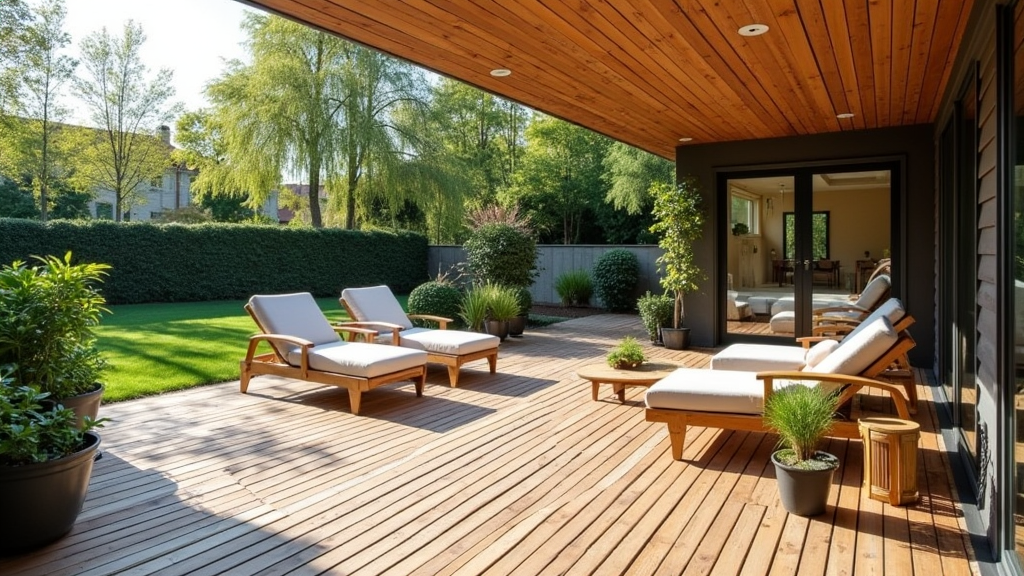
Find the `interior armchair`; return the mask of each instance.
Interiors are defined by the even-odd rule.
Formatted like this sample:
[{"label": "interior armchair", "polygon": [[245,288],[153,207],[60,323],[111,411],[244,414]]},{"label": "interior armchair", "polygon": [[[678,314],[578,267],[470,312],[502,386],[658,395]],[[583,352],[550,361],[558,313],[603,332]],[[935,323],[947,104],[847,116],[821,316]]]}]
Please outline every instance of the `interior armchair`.
[{"label": "interior armchair", "polygon": [[832,288],[839,286],[839,277],[840,265],[839,261],[824,259],[819,259],[814,264],[812,275],[812,279],[815,284],[821,282]]}]

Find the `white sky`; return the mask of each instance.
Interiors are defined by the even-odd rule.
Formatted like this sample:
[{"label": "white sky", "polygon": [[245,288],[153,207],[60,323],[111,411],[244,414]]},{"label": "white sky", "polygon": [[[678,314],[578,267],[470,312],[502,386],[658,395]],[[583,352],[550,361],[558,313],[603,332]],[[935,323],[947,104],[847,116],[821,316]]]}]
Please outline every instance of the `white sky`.
[{"label": "white sky", "polygon": [[[205,84],[221,75],[227,60],[245,58],[241,43],[245,39],[239,28],[244,12],[253,10],[234,0],[65,0],[67,11],[65,28],[73,39],[67,52],[78,58],[80,41],[86,36],[104,27],[115,37],[121,36],[125,22],[130,19],[141,25],[147,38],[141,49],[141,59],[149,70],[150,78],[161,68],[172,69],[176,93],[173,101],[183,103],[189,111],[208,105],[203,94]],[[88,115],[71,95],[70,84],[66,84],[68,96],[64,103],[75,108],[69,121],[76,124],[88,125]]]}]

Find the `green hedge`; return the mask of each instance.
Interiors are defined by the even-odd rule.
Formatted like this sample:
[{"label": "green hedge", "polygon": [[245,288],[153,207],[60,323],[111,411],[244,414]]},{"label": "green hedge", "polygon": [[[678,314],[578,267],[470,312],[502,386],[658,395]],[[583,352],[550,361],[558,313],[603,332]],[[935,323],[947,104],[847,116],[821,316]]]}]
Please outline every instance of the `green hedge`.
[{"label": "green hedge", "polygon": [[75,262],[102,262],[113,266],[101,289],[110,304],[153,302],[198,301],[246,298],[252,294],[308,291],[317,296],[337,295],[346,287],[386,284],[397,293],[406,293],[427,279],[428,244],[424,236],[412,232],[354,231],[334,229],[307,229],[229,224],[202,224],[198,225],[64,221],[42,222],[0,218],[0,263],[9,264],[16,259],[31,261],[31,255],[61,255],[72,250]]}]

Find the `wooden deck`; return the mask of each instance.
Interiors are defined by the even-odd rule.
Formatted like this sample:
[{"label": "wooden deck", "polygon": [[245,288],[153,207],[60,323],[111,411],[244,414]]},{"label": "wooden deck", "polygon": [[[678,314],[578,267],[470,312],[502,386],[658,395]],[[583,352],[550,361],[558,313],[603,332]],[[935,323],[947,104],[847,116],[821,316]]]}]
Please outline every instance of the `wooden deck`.
[{"label": "wooden deck", "polygon": [[[832,440],[827,449],[843,458],[826,515],[812,519],[789,516],[781,507],[769,458],[775,436],[697,428],[690,431],[683,463],[671,460],[665,425],[644,422],[641,389],[629,388],[623,405],[607,385],[594,403],[589,384],[574,377],[576,368],[597,361],[623,335],[645,336],[636,316],[604,315],[564,322],[503,343],[497,376],[487,375],[484,361],[466,367],[458,389],[448,388],[445,369],[432,366],[424,398],[416,399],[411,383],[386,386],[363,395],[362,416],[350,415],[344,390],[268,377],[254,378],[248,395],[239,394],[236,382],[103,407],[102,414],[115,419],[103,431],[103,459],[96,463],[87,503],[71,535],[38,552],[0,561],[1,574],[391,574],[865,574],[976,574],[936,426],[930,391],[921,387],[920,504],[897,508],[861,496],[861,442]],[[656,359],[703,367],[709,357],[701,351],[680,352],[652,349]]]}]

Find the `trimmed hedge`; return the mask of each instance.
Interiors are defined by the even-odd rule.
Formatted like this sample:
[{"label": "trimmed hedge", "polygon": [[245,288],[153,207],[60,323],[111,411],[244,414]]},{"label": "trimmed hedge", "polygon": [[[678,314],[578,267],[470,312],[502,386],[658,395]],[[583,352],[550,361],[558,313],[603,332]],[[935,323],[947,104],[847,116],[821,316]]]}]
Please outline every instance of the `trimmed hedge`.
[{"label": "trimmed hedge", "polygon": [[7,264],[19,259],[32,263],[34,255],[58,255],[73,251],[74,262],[102,262],[113,266],[101,289],[109,304],[240,299],[258,293],[308,291],[317,296],[339,295],[341,288],[385,284],[397,293],[407,293],[427,278],[428,245],[425,236],[413,232],[354,231],[335,229],[309,229],[214,223],[195,225],[138,223],[117,223],[109,221],[39,221],[0,218],[0,262]]}]

